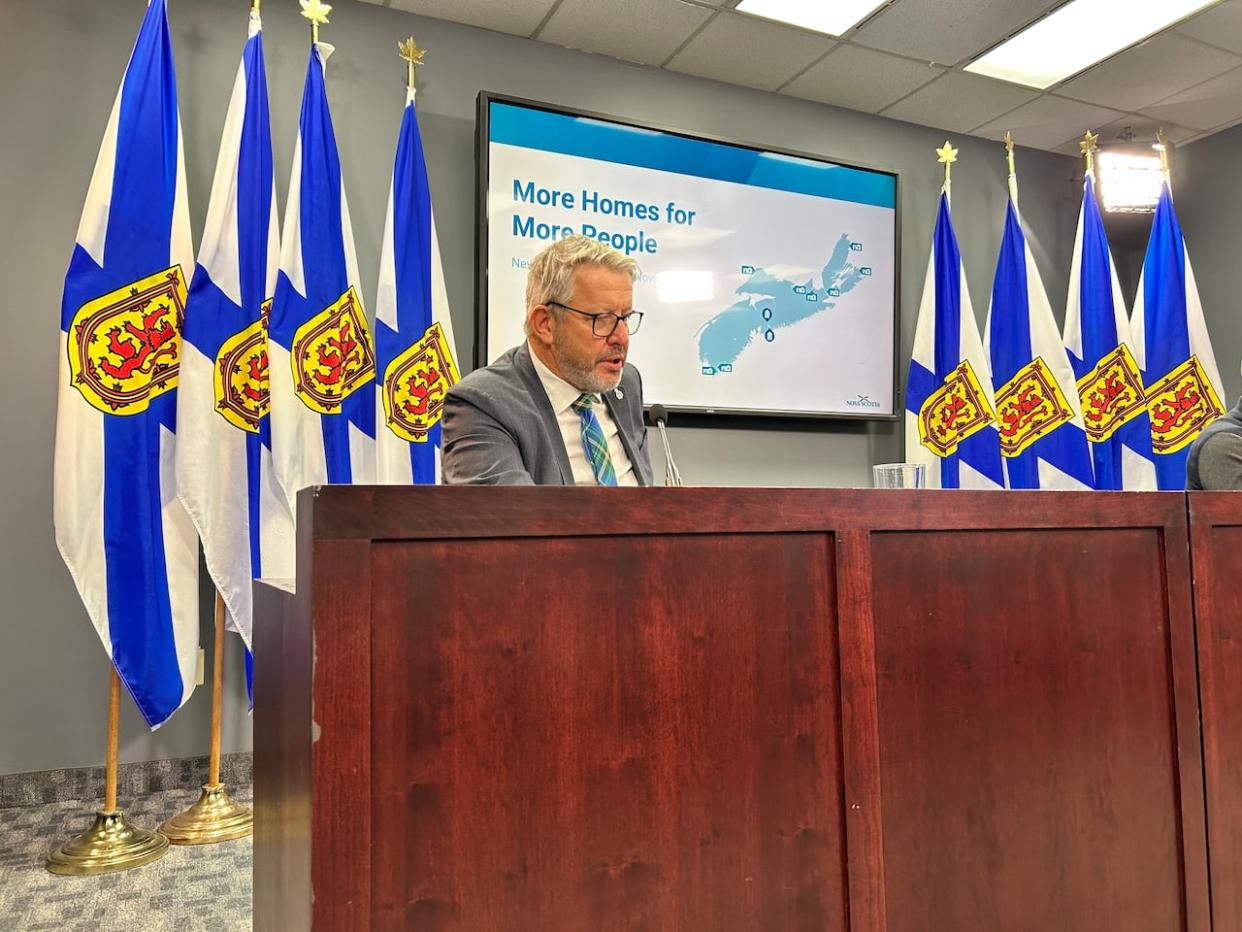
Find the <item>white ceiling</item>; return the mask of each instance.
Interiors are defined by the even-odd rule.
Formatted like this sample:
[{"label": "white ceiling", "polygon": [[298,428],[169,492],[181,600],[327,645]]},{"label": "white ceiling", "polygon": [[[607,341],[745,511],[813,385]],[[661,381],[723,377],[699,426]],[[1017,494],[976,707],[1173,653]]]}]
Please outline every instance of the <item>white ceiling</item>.
[{"label": "white ceiling", "polygon": [[[736,0],[363,0],[376,4],[667,69],[953,131],[999,139],[1010,129],[1020,145],[1077,155],[1077,141],[1088,128],[1099,132],[1103,142],[1123,137],[1128,127],[1137,138],[1150,138],[1162,126],[1175,144],[1189,142],[1242,122],[1242,0],[1227,0],[1042,92],[961,71],[970,61],[1066,2],[1062,0],[892,0],[839,39],[733,12]],[[1128,0],[1116,0],[1119,16],[1124,16]]]}]

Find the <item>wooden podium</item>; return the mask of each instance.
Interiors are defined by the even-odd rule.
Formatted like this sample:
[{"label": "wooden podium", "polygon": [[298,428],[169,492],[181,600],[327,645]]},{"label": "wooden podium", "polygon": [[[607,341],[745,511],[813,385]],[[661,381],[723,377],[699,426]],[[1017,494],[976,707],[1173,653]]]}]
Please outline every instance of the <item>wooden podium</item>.
[{"label": "wooden podium", "polygon": [[1216,930],[1242,927],[1242,495],[1231,492],[1198,492],[1189,494],[1195,607],[1199,653],[1200,687],[1203,725],[1212,905]]},{"label": "wooden podium", "polygon": [[[909,492],[833,490],[320,487],[300,495],[296,594],[259,584],[255,628],[255,928],[386,929],[542,932],[797,930],[928,932],[1210,929],[1208,865],[1187,499],[1183,494]],[[1211,686],[1242,743],[1242,636],[1237,587],[1216,603],[1215,651],[1233,665]],[[1221,834],[1242,852],[1237,744],[1208,762],[1221,776]]]}]

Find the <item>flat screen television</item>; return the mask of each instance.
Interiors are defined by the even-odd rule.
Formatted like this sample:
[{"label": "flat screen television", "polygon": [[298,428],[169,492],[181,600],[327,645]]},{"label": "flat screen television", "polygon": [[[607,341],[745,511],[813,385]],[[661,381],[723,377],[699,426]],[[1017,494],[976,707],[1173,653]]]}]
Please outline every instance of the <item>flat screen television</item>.
[{"label": "flat screen television", "polygon": [[895,419],[898,253],[898,177],[894,173],[751,144],[719,140],[484,92],[479,95],[478,323],[475,363],[486,364],[523,340],[524,288],[530,260],[555,239],[575,232],[599,239],[636,258],[641,271],[634,290],[634,309],[645,312],[640,331],[631,338],[629,359],[641,370],[646,404],[661,403],[670,411],[789,417]]}]

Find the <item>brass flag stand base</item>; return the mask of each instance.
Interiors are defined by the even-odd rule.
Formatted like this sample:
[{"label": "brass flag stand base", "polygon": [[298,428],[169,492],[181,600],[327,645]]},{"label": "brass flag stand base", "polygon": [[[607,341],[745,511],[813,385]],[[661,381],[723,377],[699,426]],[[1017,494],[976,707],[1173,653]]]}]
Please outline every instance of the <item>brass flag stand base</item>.
[{"label": "brass flag stand base", "polygon": [[79,876],[99,874],[139,867],[157,860],[168,851],[169,840],[161,834],[133,826],[121,810],[101,810],[96,813],[95,822],[89,830],[65,843],[48,857],[46,868],[55,874]]},{"label": "brass flag stand base", "polygon": [[203,785],[200,798],[193,806],[168,820],[160,826],[160,831],[172,844],[183,845],[211,844],[249,836],[253,830],[253,818],[250,809],[233,801],[221,783]]},{"label": "brass flag stand base", "polygon": [[101,874],[138,867],[156,861],[167,852],[169,844],[165,836],[131,825],[116,804],[117,767],[119,726],[120,680],[113,667],[110,686],[104,808],[97,812],[94,823],[88,831],[70,840],[49,855],[45,866],[52,873],[77,876]]},{"label": "brass flag stand base", "polygon": [[208,781],[203,786],[199,800],[188,809],[161,824],[160,831],[174,845],[201,845],[233,840],[251,835],[253,831],[253,818],[250,810],[230,799],[220,779],[221,717],[223,678],[224,628],[225,605],[218,590],[215,597],[215,613],[213,663],[213,686],[211,724],[211,738]]}]

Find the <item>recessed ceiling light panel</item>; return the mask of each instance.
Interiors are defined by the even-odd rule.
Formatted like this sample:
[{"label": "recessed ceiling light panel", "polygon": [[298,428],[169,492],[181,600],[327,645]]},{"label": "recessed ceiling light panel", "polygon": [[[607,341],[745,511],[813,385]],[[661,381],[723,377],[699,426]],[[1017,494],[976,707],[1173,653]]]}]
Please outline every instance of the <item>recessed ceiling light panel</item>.
[{"label": "recessed ceiling light panel", "polygon": [[1113,0],[1073,0],[966,66],[968,71],[1043,90],[1213,4],[1218,0],[1128,0],[1124,4]]},{"label": "recessed ceiling light panel", "polygon": [[1160,157],[1149,149],[1138,147],[1124,147],[1118,150],[1101,150],[1098,159],[1101,198],[1106,212],[1115,213],[1154,213],[1165,180]]},{"label": "recessed ceiling light panel", "polygon": [[775,20],[834,36],[840,36],[884,4],[887,0],[860,0],[851,3],[844,0],[741,0],[736,7],[736,11],[768,19]]}]

